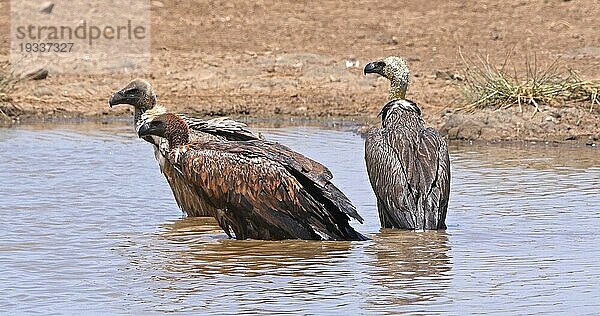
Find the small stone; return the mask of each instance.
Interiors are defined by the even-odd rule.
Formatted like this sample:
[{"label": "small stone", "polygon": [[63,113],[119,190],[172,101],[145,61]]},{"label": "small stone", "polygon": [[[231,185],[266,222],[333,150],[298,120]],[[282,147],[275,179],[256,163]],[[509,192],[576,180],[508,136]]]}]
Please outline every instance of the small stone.
[{"label": "small stone", "polygon": [[0,93],[0,102],[10,102],[11,100],[11,99],[8,95],[4,93]]},{"label": "small stone", "polygon": [[43,3],[40,8],[40,12],[46,14],[51,14],[55,4],[49,1]]},{"label": "small stone", "polygon": [[26,79],[35,80],[42,80],[47,78],[48,74],[48,70],[46,68],[42,68],[35,71],[30,72],[23,75],[22,78]]},{"label": "small stone", "polygon": [[462,81],[466,80],[465,79],[464,76],[460,75],[462,74],[458,74],[454,73],[456,74],[452,74],[452,76],[451,76],[453,80]]},{"label": "small stone", "polygon": [[346,60],[345,63],[346,68],[358,68],[359,66],[359,61],[357,60]]},{"label": "small stone", "polygon": [[452,75],[449,71],[441,70],[436,70],[435,73],[435,78],[437,79],[450,80],[452,79]]}]

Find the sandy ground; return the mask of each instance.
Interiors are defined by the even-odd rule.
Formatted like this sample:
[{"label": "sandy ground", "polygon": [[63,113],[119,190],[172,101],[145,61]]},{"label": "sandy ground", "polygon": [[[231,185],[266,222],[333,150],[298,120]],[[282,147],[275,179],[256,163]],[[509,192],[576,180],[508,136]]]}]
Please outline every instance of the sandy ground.
[{"label": "sandy ground", "polygon": [[[427,121],[452,139],[491,140],[548,140],[593,143],[600,137],[600,104],[591,109],[589,102],[540,107],[541,113],[528,108],[522,113],[517,109],[486,111],[470,114],[454,111],[463,105],[450,77],[464,69],[458,54],[459,48],[467,55],[488,54],[500,64],[508,52],[513,50],[517,61],[535,53],[540,64],[547,64],[559,57],[567,65],[581,71],[585,78],[597,78],[600,61],[600,1],[524,0],[494,1],[367,1],[347,4],[336,1],[317,2],[299,1],[185,1],[161,0],[152,2],[152,57],[151,72],[145,75],[155,86],[160,102],[174,110],[200,115],[228,115],[240,118],[282,116],[322,117],[337,116],[351,117],[372,124],[377,122],[376,114],[385,102],[388,84],[384,79],[360,74],[365,63],[390,55],[406,57],[412,70],[412,82],[407,95],[422,107]],[[104,75],[61,75],[52,73],[44,80],[22,80],[0,103],[5,122],[33,119],[116,116],[131,115],[127,109],[110,110],[106,104],[110,94],[125,85],[134,76],[123,73]],[[0,3],[0,62],[6,63],[8,59],[9,6],[6,0]],[[522,70],[524,63],[516,62],[515,67]]]}]

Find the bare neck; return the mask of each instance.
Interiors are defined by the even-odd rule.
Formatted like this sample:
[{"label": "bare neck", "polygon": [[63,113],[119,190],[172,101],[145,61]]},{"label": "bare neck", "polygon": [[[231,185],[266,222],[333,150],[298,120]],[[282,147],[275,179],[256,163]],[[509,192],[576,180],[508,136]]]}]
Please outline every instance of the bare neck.
[{"label": "bare neck", "polygon": [[169,143],[170,148],[173,148],[184,145],[188,143],[190,139],[189,134],[190,133],[189,128],[184,121],[178,119],[175,122],[171,121],[173,125],[170,125],[170,129],[167,135],[165,135]]},{"label": "bare neck", "polygon": [[398,80],[391,80],[390,83],[389,97],[389,101],[405,99],[406,92],[407,88],[408,85]]},{"label": "bare neck", "polygon": [[143,107],[135,107],[134,114],[134,123],[137,128],[138,124],[139,126],[141,122],[142,115],[147,109]]}]

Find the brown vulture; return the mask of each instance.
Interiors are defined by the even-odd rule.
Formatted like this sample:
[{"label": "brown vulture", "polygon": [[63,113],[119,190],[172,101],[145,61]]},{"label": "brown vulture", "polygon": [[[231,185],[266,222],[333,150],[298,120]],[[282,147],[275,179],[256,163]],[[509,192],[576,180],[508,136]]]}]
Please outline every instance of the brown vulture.
[{"label": "brown vulture", "polygon": [[[222,118],[207,120],[202,120],[181,115],[189,127],[191,140],[222,141],[256,141],[269,148],[271,154],[276,155],[290,167],[299,177],[303,177],[312,182],[323,190],[326,195],[339,207],[353,213],[355,218],[360,218],[353,205],[341,191],[330,182],[333,177],[332,173],[323,165],[278,143],[260,139],[255,135],[245,129],[245,124],[231,120]],[[145,139],[154,145],[156,159],[172,190],[179,207],[189,216],[215,216],[216,212],[213,206],[195,192],[193,188],[185,181],[166,158],[169,148],[168,142],[164,138],[151,136],[146,136]],[[140,79],[135,79],[124,88],[113,94],[109,101],[111,107],[118,104],[126,104],[134,106],[134,123],[136,131],[142,123],[142,117],[149,118],[167,112],[164,107],[157,105],[157,98],[153,89],[147,81]]]},{"label": "brown vulture", "polygon": [[[214,208],[198,197],[174,169],[165,156],[168,145],[165,140],[157,137],[145,137],[144,139],[154,145],[155,156],[159,163],[160,168],[171,188],[176,201],[181,210],[189,216],[214,216]],[[166,112],[165,108],[157,104],[157,97],[151,85],[146,80],[136,79],[129,83],[126,87],[112,95],[109,101],[110,107],[121,104],[133,105],[134,109],[134,124],[137,132],[143,115]],[[243,123],[225,118],[218,118],[207,120],[185,117],[186,121],[194,131],[193,137],[215,141],[228,139],[235,140],[242,140],[259,139],[254,134],[246,129]]]},{"label": "brown vulture", "polygon": [[366,240],[364,236],[356,231],[349,225],[350,217],[362,221],[356,210],[344,194],[328,181],[320,182],[310,178],[294,158],[287,153],[282,153],[280,145],[260,140],[240,141],[213,141],[202,138],[191,137],[189,127],[181,116],[171,113],[164,113],[157,115],[145,117],[137,132],[140,137],[156,136],[167,140],[169,147],[166,158],[198,196],[209,203],[216,211],[215,217],[223,230],[231,237],[238,239],[282,240],[286,239],[329,240]]},{"label": "brown vulture", "polygon": [[366,134],[365,157],[368,175],[377,199],[377,205],[381,226],[385,228],[393,228],[413,230],[431,230],[444,229],[450,190],[450,164],[447,144],[437,131],[431,128],[426,128],[419,108],[416,103],[404,99],[409,81],[409,69],[402,58],[392,56],[366,65],[363,73],[376,73],[390,80],[389,102],[381,110],[381,128],[374,128]]}]

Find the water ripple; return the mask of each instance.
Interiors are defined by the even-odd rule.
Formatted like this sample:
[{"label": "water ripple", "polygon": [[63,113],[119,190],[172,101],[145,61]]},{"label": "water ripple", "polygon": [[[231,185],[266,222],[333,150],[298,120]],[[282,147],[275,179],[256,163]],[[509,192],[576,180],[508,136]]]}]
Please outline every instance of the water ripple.
[{"label": "water ripple", "polygon": [[0,199],[0,309],[8,313],[141,313],[168,312],[214,314],[271,314],[275,313],[320,314],[390,314],[555,313],[595,314],[599,306],[600,290],[597,284],[600,234],[599,157],[596,149],[574,147],[482,145],[456,144],[451,147],[453,180],[447,232],[403,232],[379,229],[374,197],[369,186],[363,159],[363,140],[352,132],[305,127],[264,129],[264,134],[328,165],[335,175],[334,182],[355,202],[366,224],[352,223],[373,240],[365,242],[278,241],[274,242],[229,240],[212,219],[183,218],[155,162],[150,147],[135,137],[128,123],[115,124],[42,125],[0,130],[0,176],[3,190]]}]

